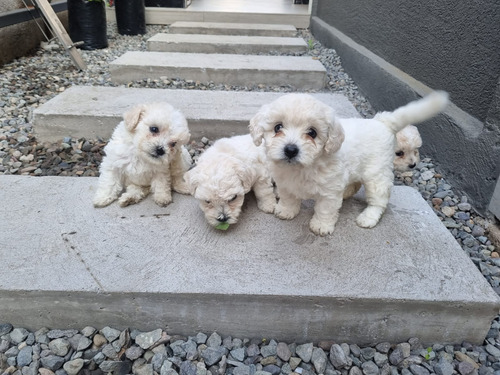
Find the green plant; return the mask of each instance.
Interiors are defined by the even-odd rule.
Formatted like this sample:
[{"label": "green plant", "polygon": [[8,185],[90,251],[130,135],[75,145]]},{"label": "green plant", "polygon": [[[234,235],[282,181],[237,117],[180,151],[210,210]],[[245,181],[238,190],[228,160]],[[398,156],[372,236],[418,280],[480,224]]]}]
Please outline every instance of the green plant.
[{"label": "green plant", "polygon": [[314,43],[313,39],[309,39],[307,43],[308,45],[309,50],[312,50],[314,47]]},{"label": "green plant", "polygon": [[430,355],[431,351],[432,353],[432,349],[433,348],[429,347],[425,350],[427,350],[427,353],[425,355],[425,359],[428,360],[429,360],[431,356]]}]

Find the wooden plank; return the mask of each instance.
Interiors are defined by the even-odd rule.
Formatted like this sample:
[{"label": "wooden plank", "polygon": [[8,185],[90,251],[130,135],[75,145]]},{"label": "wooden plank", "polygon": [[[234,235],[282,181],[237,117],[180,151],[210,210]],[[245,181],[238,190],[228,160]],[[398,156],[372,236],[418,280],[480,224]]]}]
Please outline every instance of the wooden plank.
[{"label": "wooden plank", "polygon": [[81,70],[86,70],[87,67],[78,50],[74,44],[71,40],[64,27],[55,13],[52,8],[46,0],[34,0],[45,18],[50,25],[52,30],[56,35],[59,40],[62,44],[64,49],[68,52],[75,66]]}]

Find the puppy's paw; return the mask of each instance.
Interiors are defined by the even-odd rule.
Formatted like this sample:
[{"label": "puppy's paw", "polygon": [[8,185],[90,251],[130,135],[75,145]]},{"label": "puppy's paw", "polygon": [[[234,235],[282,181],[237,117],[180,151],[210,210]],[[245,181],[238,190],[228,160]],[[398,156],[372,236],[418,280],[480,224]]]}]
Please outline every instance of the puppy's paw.
[{"label": "puppy's paw", "polygon": [[154,194],[153,198],[155,203],[158,205],[162,207],[166,206],[172,202],[172,196],[171,194],[164,192],[166,193],[158,193]]},{"label": "puppy's paw", "polygon": [[310,221],[309,225],[310,229],[313,233],[317,235],[324,236],[331,234],[332,234],[335,228],[335,223],[322,221],[313,216],[313,217]]},{"label": "puppy's paw", "polygon": [[118,201],[120,206],[123,207],[125,207],[130,205],[135,204],[141,201],[142,199],[143,198],[127,194],[123,194],[119,199]]},{"label": "puppy's paw", "polygon": [[295,218],[298,214],[300,210],[300,204],[296,207],[286,207],[278,203],[275,208],[274,212],[275,216],[281,219],[289,220]]},{"label": "puppy's paw", "polygon": [[116,200],[116,198],[115,197],[97,196],[96,196],[93,201],[93,203],[94,207],[99,208],[105,207],[107,206]]},{"label": "puppy's paw", "polygon": [[383,213],[383,210],[379,208],[375,207],[368,207],[357,217],[356,221],[357,225],[363,228],[372,228],[376,226],[380,219]]},{"label": "puppy's paw", "polygon": [[368,217],[365,215],[362,214],[358,216],[356,220],[357,225],[363,228],[372,228],[377,225],[378,221],[377,219],[372,218]]},{"label": "puppy's paw", "polygon": [[258,200],[257,202],[258,208],[262,211],[266,213],[274,213],[277,205],[276,202],[276,201],[273,197],[272,201],[271,199],[267,200]]}]

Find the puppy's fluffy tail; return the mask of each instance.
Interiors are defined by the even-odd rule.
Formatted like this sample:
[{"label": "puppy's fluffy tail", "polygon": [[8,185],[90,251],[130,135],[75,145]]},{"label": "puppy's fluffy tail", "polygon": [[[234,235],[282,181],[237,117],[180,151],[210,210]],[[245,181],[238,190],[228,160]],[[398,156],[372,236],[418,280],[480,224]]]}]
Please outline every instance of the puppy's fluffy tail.
[{"label": "puppy's fluffy tail", "polygon": [[423,98],[412,102],[391,112],[382,112],[377,114],[374,118],[377,120],[382,122],[396,134],[398,132],[408,125],[422,122],[427,120],[442,112],[446,107],[449,101],[447,92],[442,91],[435,91]]}]

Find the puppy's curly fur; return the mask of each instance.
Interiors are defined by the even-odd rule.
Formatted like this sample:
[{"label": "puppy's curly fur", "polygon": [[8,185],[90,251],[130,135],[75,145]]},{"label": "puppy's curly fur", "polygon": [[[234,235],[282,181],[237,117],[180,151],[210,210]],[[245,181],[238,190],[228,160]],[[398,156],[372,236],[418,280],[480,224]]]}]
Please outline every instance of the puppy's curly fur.
[{"label": "puppy's curly fur", "polygon": [[[408,171],[414,168],[420,161],[419,149],[423,143],[417,127],[413,125],[408,125],[400,131],[396,133],[396,143],[394,163],[394,171],[399,173]],[[354,195],[361,187],[361,183],[356,183],[349,186],[344,192],[344,199],[347,199]]]},{"label": "puppy's curly fur", "polygon": [[191,164],[191,158],[184,146],[189,140],[190,135],[186,119],[180,112],[167,103],[154,103],[145,105],[136,106],[124,114],[122,122],[116,127],[110,140],[104,150],[106,155],[100,166],[100,175],[97,189],[93,202],[95,207],[103,207],[108,205],[119,198],[119,203],[122,207],[139,202],[151,192],[156,203],[161,206],[169,204],[172,200],[171,189],[184,194],[190,193],[183,179],[183,175],[189,168]]},{"label": "puppy's curly fur", "polygon": [[360,227],[371,228],[378,223],[388,203],[393,182],[393,168],[396,133],[411,123],[418,123],[426,120],[441,112],[448,103],[448,95],[443,92],[435,92],[424,98],[390,112],[383,112],[376,115],[374,119],[339,119],[331,108],[307,94],[287,94],[269,104],[263,106],[250,122],[250,131],[256,145],[264,144],[272,177],[276,183],[280,199],[274,213],[280,219],[291,219],[298,215],[302,199],[315,199],[314,214],[310,222],[310,230],[316,234],[323,235],[331,234],[334,229],[343,198],[350,195],[357,184],[364,184],[368,206],[357,218],[356,222]]},{"label": "puppy's curly fur", "polygon": [[265,161],[264,148],[255,146],[250,135],[219,139],[201,155],[195,167],[185,174],[185,179],[193,196],[199,200],[200,207],[210,225],[215,226],[221,223],[235,224],[239,217],[246,193],[253,190],[257,200],[258,208],[267,213],[273,213],[276,203],[276,198],[273,192],[272,182]]}]

